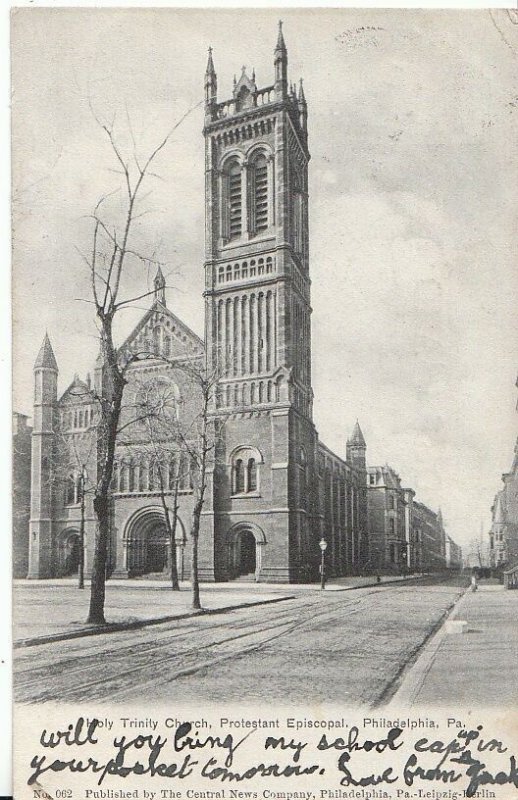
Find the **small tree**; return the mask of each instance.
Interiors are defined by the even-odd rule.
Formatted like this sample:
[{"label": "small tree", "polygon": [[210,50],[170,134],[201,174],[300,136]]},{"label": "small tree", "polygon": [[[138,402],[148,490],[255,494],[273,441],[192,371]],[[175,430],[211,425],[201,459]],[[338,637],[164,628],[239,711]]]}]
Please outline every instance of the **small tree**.
[{"label": "small tree", "polygon": [[[183,470],[178,430],[178,402],[173,385],[165,379],[157,378],[137,386],[135,402],[132,407],[133,419],[128,423],[132,436],[126,446],[132,457],[145,458],[155,477],[161,503],[164,513],[164,522],[170,550],[170,577],[172,591],[180,591],[177,566],[176,535],[178,524],[178,499],[180,487],[187,478],[187,472]],[[156,353],[151,353],[147,356],[155,359]]]},{"label": "small tree", "polygon": [[187,428],[178,427],[178,441],[183,451],[188,455],[191,472],[191,480],[194,500],[190,526],[191,552],[191,570],[192,604],[193,609],[201,610],[198,566],[200,523],[206,496],[210,468],[214,466],[216,446],[223,432],[223,422],[214,415],[215,398],[219,377],[217,370],[210,367],[206,358],[196,358],[180,367],[195,388],[199,396],[199,404]]}]

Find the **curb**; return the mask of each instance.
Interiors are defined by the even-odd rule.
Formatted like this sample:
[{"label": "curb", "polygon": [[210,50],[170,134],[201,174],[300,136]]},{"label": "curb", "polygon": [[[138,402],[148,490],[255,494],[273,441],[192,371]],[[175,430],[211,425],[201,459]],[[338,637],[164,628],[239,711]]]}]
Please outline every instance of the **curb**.
[{"label": "curb", "polygon": [[422,575],[418,576],[410,576],[406,578],[399,578],[394,580],[377,582],[373,582],[351,586],[347,586],[329,589],[327,586],[325,591],[340,592],[347,591],[351,591],[359,589],[374,587],[379,588],[386,588],[384,587],[400,584],[406,584],[413,580],[417,581],[427,579],[430,575]]},{"label": "curb", "polygon": [[434,663],[439,648],[446,635],[445,622],[450,619],[454,619],[459,610],[463,606],[470,589],[468,585],[444,613],[414,654],[414,663],[397,677],[395,682],[400,681],[399,685],[384,708],[387,712],[392,708],[411,707],[427,676]]},{"label": "curb", "polygon": [[97,626],[91,626],[78,630],[62,633],[50,634],[46,636],[28,638],[19,640],[13,643],[13,649],[40,645],[90,636],[119,632],[125,630],[132,630],[173,621],[187,619],[193,617],[215,615],[245,608],[296,599],[295,595],[284,596],[223,607],[215,609],[207,609],[195,610],[181,614],[129,622],[113,623]]}]

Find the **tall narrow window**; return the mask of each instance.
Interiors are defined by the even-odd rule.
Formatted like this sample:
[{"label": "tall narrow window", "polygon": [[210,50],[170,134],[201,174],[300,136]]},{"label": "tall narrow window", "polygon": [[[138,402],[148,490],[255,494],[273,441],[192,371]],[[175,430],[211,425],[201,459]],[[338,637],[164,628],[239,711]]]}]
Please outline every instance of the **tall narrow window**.
[{"label": "tall narrow window", "polygon": [[264,155],[259,155],[254,163],[252,195],[253,201],[253,226],[255,233],[259,233],[268,229],[268,169],[266,159]]},{"label": "tall narrow window", "polygon": [[248,481],[247,492],[253,492],[257,490],[257,468],[256,461],[253,457],[248,460],[247,471],[247,475]]},{"label": "tall narrow window", "polygon": [[242,200],[241,169],[238,163],[234,163],[229,170],[228,179],[229,218],[229,233],[231,239],[237,238],[241,235],[242,227]]},{"label": "tall narrow window", "polygon": [[65,488],[64,501],[64,505],[72,505],[76,503],[76,482],[74,474],[70,474],[66,479]]},{"label": "tall narrow window", "polygon": [[235,463],[235,493],[243,493],[245,490],[245,482],[244,465],[242,459],[237,459]]}]

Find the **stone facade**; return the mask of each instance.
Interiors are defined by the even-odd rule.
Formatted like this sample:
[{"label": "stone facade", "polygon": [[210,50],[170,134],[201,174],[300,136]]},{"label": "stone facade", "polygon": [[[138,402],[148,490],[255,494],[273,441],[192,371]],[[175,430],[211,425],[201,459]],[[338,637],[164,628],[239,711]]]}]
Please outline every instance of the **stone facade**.
[{"label": "stone facade", "polygon": [[[288,82],[288,57],[281,27],[274,53],[274,82],[261,89],[244,69],[228,101],[217,101],[217,77],[210,51],[205,78],[205,333],[203,341],[167,308],[163,276],[157,273],[153,305],[122,346],[129,352],[147,352],[146,358],[131,365],[123,404],[136,410],[143,392],[169,395],[173,429],[183,428],[185,438],[200,408],[200,397],[181,366],[205,358],[219,382],[210,418],[216,432],[215,449],[201,521],[199,563],[201,580],[220,581],[247,575],[258,581],[303,581],[317,579],[321,536],[328,540],[327,573],[339,575],[363,571],[369,559],[365,443],[358,424],[347,446],[346,458],[340,458],[321,443],[312,417],[310,272],[309,261],[307,107],[301,80],[298,90]],[[72,574],[77,567],[80,528],[84,523],[86,575],[92,564],[95,523],[91,499],[96,470],[96,394],[101,384],[101,366],[97,364],[93,383],[77,378],[58,400],[56,360],[47,336],[35,365],[30,578]],[[186,576],[189,568],[189,530],[194,501],[187,458],[166,435],[160,444],[166,487],[159,488],[149,431],[123,417],[113,484],[112,525],[109,571],[117,575],[165,574],[170,553],[165,535],[162,496],[170,502],[178,485],[177,561],[180,574]]]},{"label": "stone facade", "polygon": [[13,416],[13,466],[12,489],[13,537],[13,574],[16,579],[26,577],[28,569],[30,504],[31,470],[31,437],[32,429],[28,424],[28,416],[15,412]]},{"label": "stone facade", "polygon": [[419,550],[419,569],[423,571],[433,571],[445,569],[447,565],[446,554],[446,535],[443,524],[441,511],[435,512],[420,502],[414,501],[414,528],[417,546]]},{"label": "stone facade", "polygon": [[489,535],[490,559],[491,566],[498,567],[513,567],[518,565],[518,439],[515,446],[513,462],[510,470],[502,475],[503,487],[496,495],[492,508],[492,523]]},{"label": "stone facade", "polygon": [[401,572],[414,567],[415,553],[411,546],[413,539],[413,491],[402,487],[400,478],[393,468],[386,465],[379,467],[369,467],[367,473],[368,521],[370,552],[370,563],[373,570],[384,572]]}]

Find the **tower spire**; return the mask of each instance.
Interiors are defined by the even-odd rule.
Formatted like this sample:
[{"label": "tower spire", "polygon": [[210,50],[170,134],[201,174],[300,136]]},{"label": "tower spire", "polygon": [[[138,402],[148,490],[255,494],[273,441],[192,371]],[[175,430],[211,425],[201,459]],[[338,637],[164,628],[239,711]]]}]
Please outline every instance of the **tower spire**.
[{"label": "tower spire", "polygon": [[208,47],[208,57],[204,83],[205,93],[205,98],[206,116],[212,119],[212,111],[217,102],[217,78],[212,55],[212,47]]},{"label": "tower spire", "polygon": [[282,28],[282,21],[279,21],[278,34],[277,43],[274,52],[275,80],[275,92],[278,97],[286,97],[288,93],[288,86],[287,73],[288,61],[287,50],[284,39]]},{"label": "tower spire", "polygon": [[164,306],[166,306],[165,291],[165,279],[162,272],[160,265],[159,265],[154,281],[154,294],[155,302],[160,302]]}]

